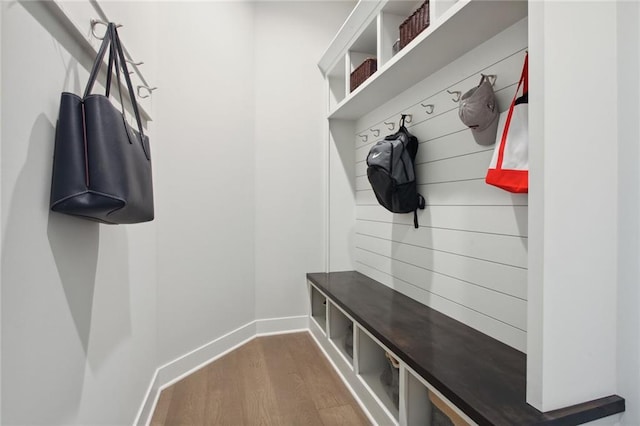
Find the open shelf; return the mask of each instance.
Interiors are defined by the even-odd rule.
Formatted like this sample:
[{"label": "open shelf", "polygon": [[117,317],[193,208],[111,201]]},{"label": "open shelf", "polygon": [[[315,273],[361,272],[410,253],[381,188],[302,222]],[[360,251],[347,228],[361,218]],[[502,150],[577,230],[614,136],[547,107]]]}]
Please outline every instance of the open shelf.
[{"label": "open shelf", "polygon": [[406,369],[403,369],[402,374],[404,374],[404,401],[405,406],[404,410],[406,417],[406,424],[411,425],[421,425],[442,424],[444,423],[434,423],[433,418],[434,412],[429,397],[429,390],[419,379]]},{"label": "open shelf", "polygon": [[[353,368],[353,358],[354,326],[353,321],[346,316],[341,310],[332,303],[330,303],[328,311],[329,317],[329,340],[334,344],[336,348],[348,363],[351,368]],[[350,341],[350,347],[346,344]]]},{"label": "open shelf", "polygon": [[326,76],[329,88],[329,106],[330,110],[334,109],[346,97],[348,81],[346,75],[346,65],[345,61],[346,57],[343,55],[339,61]]},{"label": "open shelf", "polygon": [[[348,40],[357,47],[364,35],[369,34],[373,20],[380,14],[381,24],[376,26],[378,31],[380,58],[377,71],[353,92],[346,95],[329,114],[329,119],[357,119],[430,75],[470,50],[527,16],[528,9],[526,1],[473,0],[443,1],[433,0],[436,16],[432,16],[430,26],[398,53],[385,62],[389,55],[388,44],[394,36],[388,33],[397,23],[397,19],[385,25],[385,18],[388,22],[392,9],[384,9],[387,1],[379,2],[377,8],[370,5],[366,11],[356,14],[356,8],[340,31],[350,32],[351,36],[339,33],[333,42]],[[325,63],[338,63],[340,55],[352,50],[352,44],[342,46],[342,54],[337,46],[331,45],[321,60],[319,65],[322,70]],[[354,15],[358,15],[362,20],[359,25],[355,21]],[[336,54],[335,58],[328,58],[329,53]]]},{"label": "open shelf", "polygon": [[310,286],[311,292],[311,318],[314,320],[324,333],[326,333],[327,315],[327,300],[325,296],[321,293],[312,285]]},{"label": "open shelf", "polygon": [[[385,387],[382,382],[381,377],[383,373],[388,367],[389,363],[385,355],[385,349],[376,342],[365,332],[359,327],[357,327],[358,357],[358,364],[357,373],[369,389],[372,394],[377,398],[387,411],[395,422],[399,422],[399,375],[391,381],[392,383],[391,387]],[[392,367],[392,376],[394,368]],[[395,372],[398,373],[397,368]]]}]

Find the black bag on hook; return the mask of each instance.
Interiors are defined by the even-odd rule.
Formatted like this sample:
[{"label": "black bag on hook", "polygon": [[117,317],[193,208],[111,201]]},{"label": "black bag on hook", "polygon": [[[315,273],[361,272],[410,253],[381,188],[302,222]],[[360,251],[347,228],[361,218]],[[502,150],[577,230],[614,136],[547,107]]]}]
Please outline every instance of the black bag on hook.
[{"label": "black bag on hook", "polygon": [[367,157],[367,173],[368,179],[379,203],[388,210],[395,213],[414,213],[414,226],[418,229],[417,209],[425,209],[425,200],[417,191],[417,185],[414,164],[418,148],[418,140],[405,127],[405,115],[402,115],[399,131],[377,142],[371,149]]},{"label": "black bag on hook", "polygon": [[[110,224],[126,224],[150,221],[154,219],[154,209],[149,140],[144,134],[141,119],[119,36],[115,24],[109,23],[103,40],[93,65],[83,98],[71,93],[62,93],[55,141],[50,208],[54,211]],[[109,100],[112,72],[115,70],[121,105],[120,68],[122,68],[137,123],[136,131],[126,121],[123,105],[121,112]],[[91,93],[108,47],[110,52],[105,96]]]}]

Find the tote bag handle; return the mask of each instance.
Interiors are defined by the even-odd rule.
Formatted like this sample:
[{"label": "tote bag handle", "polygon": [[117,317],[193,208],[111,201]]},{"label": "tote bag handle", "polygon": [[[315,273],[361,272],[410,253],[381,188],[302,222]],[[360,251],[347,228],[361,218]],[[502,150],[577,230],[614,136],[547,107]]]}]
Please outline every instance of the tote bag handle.
[{"label": "tote bag handle", "polygon": [[496,168],[501,169],[503,165],[504,156],[504,152],[506,145],[506,141],[514,110],[521,85],[523,88],[523,95],[528,94],[528,51],[525,58],[525,59],[523,68],[519,82],[507,116],[503,132],[502,133]]},{"label": "tote bag handle", "polygon": [[121,42],[115,24],[110,22],[107,26],[107,30],[93,64],[83,97],[89,96],[92,90],[103,62],[108,47],[111,47],[110,52],[107,76],[107,80],[105,96],[109,98],[113,66],[116,66],[116,77],[120,86],[119,71],[118,67],[122,67],[136,121],[143,146],[144,132],[137,102],[130,77]]}]

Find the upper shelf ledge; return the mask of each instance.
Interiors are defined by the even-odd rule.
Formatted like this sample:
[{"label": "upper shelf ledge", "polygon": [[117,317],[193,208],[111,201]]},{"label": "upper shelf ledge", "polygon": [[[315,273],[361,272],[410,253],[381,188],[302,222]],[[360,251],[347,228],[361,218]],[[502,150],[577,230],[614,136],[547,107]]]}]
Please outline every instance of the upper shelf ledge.
[{"label": "upper shelf ledge", "polygon": [[[527,16],[528,10],[527,0],[459,0],[408,45],[390,60],[353,92],[347,95],[329,114],[329,119],[357,119],[435,72],[454,60]],[[342,54],[346,53],[350,44],[385,5],[386,1],[376,2],[360,1],[341,29],[321,59],[319,66],[326,74]]]}]

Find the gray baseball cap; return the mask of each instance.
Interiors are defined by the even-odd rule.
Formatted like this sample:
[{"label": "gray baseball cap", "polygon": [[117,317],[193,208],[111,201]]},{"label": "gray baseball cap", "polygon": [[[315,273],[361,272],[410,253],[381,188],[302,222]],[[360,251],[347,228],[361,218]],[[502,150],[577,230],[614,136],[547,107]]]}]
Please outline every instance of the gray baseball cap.
[{"label": "gray baseball cap", "polygon": [[468,91],[461,97],[459,107],[459,116],[462,122],[470,128],[476,143],[483,145],[490,145],[495,143],[498,124],[499,113],[496,98],[491,84],[488,79],[483,76],[482,80],[478,86]]}]

